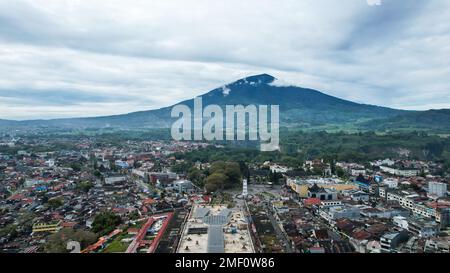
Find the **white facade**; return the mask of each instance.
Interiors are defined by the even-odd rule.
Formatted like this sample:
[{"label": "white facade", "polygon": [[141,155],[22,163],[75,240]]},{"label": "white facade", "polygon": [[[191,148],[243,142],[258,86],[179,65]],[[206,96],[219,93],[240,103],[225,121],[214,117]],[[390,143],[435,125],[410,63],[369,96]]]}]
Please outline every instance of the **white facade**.
[{"label": "white facade", "polygon": [[362,175],[366,175],[366,170],[364,169],[352,169],[351,168],[350,173],[353,176],[357,176],[361,174]]},{"label": "white facade", "polygon": [[430,195],[434,195],[438,197],[445,197],[447,194],[447,184],[438,182],[429,182],[428,185],[428,192]]},{"label": "white facade", "polygon": [[50,168],[55,166],[55,161],[51,159],[45,162],[45,163],[49,168],[50,166]]},{"label": "white facade", "polygon": [[291,169],[289,168],[288,167],[274,164],[270,166],[270,170],[275,173],[285,173]]},{"label": "white facade", "polygon": [[408,177],[416,176],[420,174],[420,170],[412,169],[398,169],[390,167],[384,166],[380,166],[381,171],[394,175]]},{"label": "white facade", "polygon": [[436,217],[436,210],[432,208],[427,207],[424,205],[416,202],[413,198],[420,197],[416,194],[404,193],[386,192],[386,190],[380,187],[379,193],[381,198],[385,198],[389,201],[396,201],[403,207],[411,211],[416,214],[426,217],[430,218],[432,217]]},{"label": "white facade", "polygon": [[388,186],[390,188],[394,188],[392,189],[398,188],[398,180],[396,179],[387,179],[383,181],[382,184],[384,184]]},{"label": "white facade", "polygon": [[408,230],[408,221],[406,217],[400,216],[395,216],[397,217],[393,217],[393,222],[396,226],[405,230]]},{"label": "white facade", "polygon": [[126,182],[127,180],[128,179],[124,176],[117,176],[115,177],[106,177],[105,180],[105,184],[108,184],[109,185],[121,182]]},{"label": "white facade", "polygon": [[360,216],[360,209],[356,207],[348,206],[334,206],[327,209],[321,210],[320,209],[319,215],[326,220],[330,222],[334,220],[340,219],[343,218],[354,219],[358,219]]},{"label": "white facade", "polygon": [[342,206],[342,202],[339,200],[335,200],[333,201],[321,201],[321,202],[320,206],[324,208],[336,206]]},{"label": "white facade", "polygon": [[242,193],[243,197],[247,197],[248,194],[247,181],[245,178],[243,181],[243,189]]}]

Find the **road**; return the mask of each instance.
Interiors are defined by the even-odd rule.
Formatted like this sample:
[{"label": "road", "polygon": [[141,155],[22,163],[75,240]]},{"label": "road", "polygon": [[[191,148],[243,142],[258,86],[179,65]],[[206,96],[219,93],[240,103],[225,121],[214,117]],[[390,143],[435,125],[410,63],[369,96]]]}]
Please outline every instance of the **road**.
[{"label": "road", "polygon": [[282,244],[284,248],[286,253],[293,253],[295,252],[293,248],[292,247],[291,242],[288,238],[286,234],[281,228],[278,221],[277,220],[273,214],[272,210],[270,209],[267,203],[265,204],[266,208],[267,215],[276,233],[276,235]]}]

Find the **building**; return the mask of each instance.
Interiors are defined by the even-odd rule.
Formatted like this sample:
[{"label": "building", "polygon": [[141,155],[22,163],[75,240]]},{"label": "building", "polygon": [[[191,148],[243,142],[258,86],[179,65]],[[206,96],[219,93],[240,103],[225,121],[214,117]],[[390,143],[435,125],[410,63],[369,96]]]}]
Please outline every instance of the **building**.
[{"label": "building", "polygon": [[386,219],[395,218],[396,216],[400,216],[405,217],[409,216],[410,214],[409,210],[401,208],[375,208],[369,207],[371,208],[366,208],[361,210],[361,215],[365,217],[372,218],[382,218]]},{"label": "building", "polygon": [[383,184],[387,186],[387,187],[391,189],[395,189],[398,188],[398,181],[399,183],[398,179],[389,178],[384,180],[383,179],[382,184]]},{"label": "building", "polygon": [[173,182],[173,187],[177,192],[182,193],[191,193],[195,191],[195,189],[191,181],[187,180],[179,180]]},{"label": "building", "polygon": [[274,201],[272,202],[271,202],[273,210],[274,210],[279,214],[281,214],[289,212],[289,207],[286,205],[285,205],[283,201]]},{"label": "building", "polygon": [[396,248],[402,243],[407,241],[409,237],[406,232],[402,231],[400,232],[388,233],[383,235],[380,239],[381,252],[384,253],[394,253],[396,252]]},{"label": "building", "polygon": [[440,229],[439,224],[434,221],[431,221],[423,219],[411,219],[408,223],[408,231],[421,238],[426,238],[431,237],[437,235]]},{"label": "building", "polygon": [[436,222],[438,222],[439,223],[441,228],[443,229],[449,227],[450,225],[450,207],[445,207],[447,208],[437,208],[436,211]]},{"label": "building", "polygon": [[313,185],[313,186],[308,189],[308,198],[317,198],[321,200],[322,201],[328,200],[329,201],[333,200],[337,200],[337,191],[335,190],[330,189],[326,189],[322,187],[320,187],[316,184]]},{"label": "building", "polygon": [[55,221],[57,222],[45,223],[37,223],[33,225],[32,229],[32,233],[34,234],[44,232],[54,233],[61,229],[61,225],[62,221]]},{"label": "building", "polygon": [[290,168],[286,166],[282,166],[277,164],[274,164],[270,166],[270,171],[276,173],[285,173],[289,171],[290,170],[291,170]]},{"label": "building", "polygon": [[427,219],[420,218],[406,217],[398,216],[393,218],[393,222],[396,226],[402,230],[406,230],[410,232],[416,236],[420,238],[426,238],[434,236],[439,232],[439,224],[434,221],[427,220]]},{"label": "building", "polygon": [[408,218],[403,216],[395,216],[394,218],[393,216],[393,221],[394,225],[403,230],[408,230],[409,225],[408,220]]},{"label": "building", "polygon": [[370,198],[370,195],[368,193],[361,191],[357,191],[350,194],[350,198],[354,201],[357,201],[368,202]]},{"label": "building", "polygon": [[417,176],[419,175],[421,171],[417,169],[399,169],[391,167],[385,166],[380,166],[381,171],[387,173],[398,176],[410,177]]},{"label": "building", "polygon": [[118,184],[123,183],[127,181],[127,177],[125,176],[112,176],[110,177],[105,177],[105,184],[110,185]]},{"label": "building", "polygon": [[[327,201],[329,200],[320,201],[320,199],[316,199],[319,200],[320,207],[325,207],[323,208],[327,207],[340,206],[342,205],[342,201],[338,200]],[[308,200],[312,200],[310,199],[305,199]],[[311,199],[314,200],[314,199],[315,198]]]},{"label": "building", "polygon": [[248,194],[247,181],[245,178],[243,181],[243,188],[242,195],[245,199],[246,198]]},{"label": "building", "polygon": [[428,185],[428,194],[431,195],[438,197],[443,197],[447,196],[447,185],[446,183],[434,182],[429,182]]},{"label": "building", "polygon": [[150,178],[150,182],[153,184],[158,184],[161,186],[165,187],[177,179],[177,175],[176,173],[168,172],[153,172],[149,174]]},{"label": "building", "polygon": [[116,166],[122,169],[125,169],[130,167],[128,163],[128,162],[120,160],[116,160],[115,163]]},{"label": "building", "polygon": [[286,183],[288,187],[289,187],[298,194],[300,198],[308,198],[308,194],[309,188],[315,184],[322,188],[335,190],[335,191],[339,192],[347,190],[358,189],[358,186],[354,184],[344,183],[338,179],[298,179],[300,180],[288,178]]},{"label": "building", "polygon": [[423,202],[422,198],[417,194],[413,192],[401,191],[390,191],[380,187],[379,192],[380,197],[385,198],[386,201],[397,201],[401,206],[410,210],[415,214],[426,217],[430,218],[432,217],[436,217],[436,209],[426,206]]},{"label": "building", "polygon": [[436,237],[427,239],[425,243],[424,251],[428,253],[450,253],[450,236],[445,236],[447,237]]},{"label": "building", "polygon": [[358,207],[352,206],[334,206],[328,208],[322,209],[320,210],[319,215],[326,220],[331,223],[335,221],[336,220],[344,218],[351,219],[356,219],[360,218],[360,210]]},{"label": "building", "polygon": [[366,170],[364,169],[350,169],[350,175],[354,176],[365,175],[366,175]]}]

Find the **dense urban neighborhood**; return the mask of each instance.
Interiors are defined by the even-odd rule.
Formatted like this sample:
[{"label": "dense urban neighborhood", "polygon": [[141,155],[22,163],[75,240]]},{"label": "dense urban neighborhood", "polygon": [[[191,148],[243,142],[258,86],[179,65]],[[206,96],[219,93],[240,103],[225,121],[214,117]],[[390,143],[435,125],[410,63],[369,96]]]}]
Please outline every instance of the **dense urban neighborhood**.
[{"label": "dense urban neighborhood", "polygon": [[276,156],[259,161],[230,160],[225,154],[213,160],[194,156],[212,150],[220,152],[229,149],[219,144],[168,140],[143,140],[109,141],[93,136],[69,137],[59,134],[51,137],[4,135],[0,138],[0,252],[38,253],[42,252],[123,253],[413,253],[450,253],[450,198],[448,194],[449,177],[444,162],[411,159],[403,149],[397,158],[382,158],[365,162],[355,162],[321,158],[308,158],[287,163]]}]

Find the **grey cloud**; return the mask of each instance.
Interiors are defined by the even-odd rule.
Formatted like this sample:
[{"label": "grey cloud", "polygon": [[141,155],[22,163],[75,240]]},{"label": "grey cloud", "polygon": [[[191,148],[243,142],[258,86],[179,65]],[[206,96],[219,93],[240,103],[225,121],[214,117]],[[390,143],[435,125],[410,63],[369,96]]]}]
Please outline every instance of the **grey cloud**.
[{"label": "grey cloud", "polygon": [[31,89],[20,89],[10,90],[0,89],[0,99],[7,99],[17,105],[30,105],[34,103],[37,103],[41,105],[64,105],[68,106],[77,105],[81,103],[92,102],[102,103],[109,102],[117,102],[132,101],[132,98],[125,96],[121,96],[101,95],[94,92],[88,92],[76,90],[55,90],[47,89],[43,90]]},{"label": "grey cloud", "polygon": [[[20,103],[36,103],[67,106],[75,113],[86,114],[86,110],[74,106],[87,102],[97,101],[104,106],[91,112],[95,114],[110,113],[115,106],[118,114],[134,109],[117,108],[114,103],[118,101],[127,102],[138,110],[142,110],[166,106],[202,93],[233,80],[254,73],[270,73],[280,78],[285,77],[298,85],[315,88],[336,96],[360,102],[403,108],[423,108],[446,105],[450,108],[448,70],[450,66],[450,44],[449,2],[444,0],[408,1],[384,0],[381,6],[369,7],[364,0],[341,1],[323,0],[293,1],[249,0],[210,1],[206,0],[154,1],[38,1],[0,1],[0,89],[21,94]],[[1,118],[15,115],[0,110]]]}]

